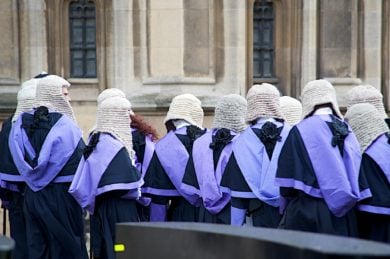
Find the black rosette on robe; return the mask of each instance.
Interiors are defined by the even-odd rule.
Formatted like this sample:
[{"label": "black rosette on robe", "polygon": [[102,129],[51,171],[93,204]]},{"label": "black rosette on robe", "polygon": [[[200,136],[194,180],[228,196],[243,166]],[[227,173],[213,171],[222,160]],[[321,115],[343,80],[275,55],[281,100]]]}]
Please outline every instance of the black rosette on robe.
[{"label": "black rosette on robe", "polygon": [[212,141],[209,146],[213,151],[214,170],[215,169],[216,169],[219,158],[222,152],[226,145],[230,143],[234,137],[234,135],[231,135],[230,129],[222,128],[217,130],[216,134],[212,136]]},{"label": "black rosette on robe", "polygon": [[331,141],[331,145],[334,147],[338,146],[341,155],[343,156],[344,142],[345,138],[348,136],[349,132],[347,124],[336,117],[332,115],[330,115],[332,122],[326,122],[330,129],[331,129],[333,136]]},{"label": "black rosette on robe", "polygon": [[265,147],[268,156],[270,160],[271,159],[273,152],[275,146],[277,141],[281,141],[281,139],[282,139],[280,135],[283,128],[284,127],[277,127],[277,125],[271,122],[268,121],[264,123],[264,124],[260,130],[254,129],[254,131],[259,138]]},{"label": "black rosette on robe", "polygon": [[209,147],[214,150],[217,150],[224,147],[229,143],[230,143],[234,136],[235,135],[231,135],[230,130],[225,128],[220,128],[222,129],[217,130],[216,134],[212,136],[212,142],[211,142]]},{"label": "black rosette on robe", "polygon": [[25,130],[29,139],[33,139],[31,143],[37,155],[35,157],[31,157],[26,151],[25,156],[25,160],[29,163],[31,167],[35,168],[38,163],[39,153],[45,139],[49,132],[51,128],[48,108],[44,106],[39,106],[35,111],[32,117],[32,124],[27,121],[31,119],[31,116],[22,117],[22,126]]},{"label": "black rosette on robe", "polygon": [[34,122],[29,125],[24,124],[26,123],[22,123],[22,127],[26,130],[28,136],[31,137],[37,129],[44,129],[48,130],[50,129],[49,122],[48,114],[49,114],[48,108],[44,106],[39,106],[35,111],[33,115],[33,121]]}]

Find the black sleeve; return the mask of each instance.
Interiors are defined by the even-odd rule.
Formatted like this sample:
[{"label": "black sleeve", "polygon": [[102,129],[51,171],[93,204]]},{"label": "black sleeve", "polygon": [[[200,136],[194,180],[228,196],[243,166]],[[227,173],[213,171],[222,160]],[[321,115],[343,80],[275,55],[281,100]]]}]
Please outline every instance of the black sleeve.
[{"label": "black sleeve", "polygon": [[231,206],[236,208],[248,210],[249,206],[249,203],[250,199],[238,198],[232,197],[231,200]]},{"label": "black sleeve", "polygon": [[194,187],[198,189],[199,189],[199,186],[195,171],[194,164],[192,156],[191,155],[187,164],[184,176],[182,182],[186,184]]},{"label": "black sleeve", "polygon": [[175,187],[169,178],[161,164],[155,151],[154,153],[151,160],[145,175],[144,178],[144,187],[150,187],[158,189],[167,189],[171,190],[176,189]]},{"label": "black sleeve", "polygon": [[153,195],[149,195],[150,198],[151,196],[152,202],[153,203],[161,205],[167,205],[169,203],[170,199],[170,197],[162,196]]},{"label": "black sleeve", "polygon": [[225,169],[221,182],[221,186],[223,186],[228,188],[233,191],[246,192],[252,192],[245,179],[237,163],[234,153],[232,153],[226,166]]},{"label": "black sleeve", "polygon": [[2,129],[0,132],[0,172],[15,175],[19,175],[18,171],[15,165],[10,151],[8,142],[9,138],[9,134],[11,129],[12,123],[12,116],[5,121],[4,121],[2,125]]},{"label": "black sleeve", "polygon": [[136,154],[138,162],[143,163],[145,150],[146,144],[145,137],[146,136],[141,133],[137,131],[133,131],[135,132],[132,132],[132,136],[133,148]]},{"label": "black sleeve", "polygon": [[[306,185],[319,189],[319,187],[312,164],[308,153],[305,147],[304,143],[300,134],[297,127],[293,127],[288,136],[284,144],[279,157],[278,164],[277,172],[276,174],[277,178],[282,178],[293,179],[302,182]],[[287,188],[281,188],[281,195],[285,197],[290,197],[296,194],[296,192]]]},{"label": "black sleeve", "polygon": [[373,196],[360,202],[363,204],[388,208],[390,208],[390,184],[386,176],[378,165],[371,157],[366,154],[363,154],[361,168],[360,167],[359,183],[361,189],[363,184],[365,183],[360,181],[364,177]]}]

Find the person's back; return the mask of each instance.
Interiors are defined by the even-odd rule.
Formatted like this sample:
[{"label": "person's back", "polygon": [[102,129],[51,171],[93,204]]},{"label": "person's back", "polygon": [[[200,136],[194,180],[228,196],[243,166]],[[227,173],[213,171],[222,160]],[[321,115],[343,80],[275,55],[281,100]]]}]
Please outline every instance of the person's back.
[{"label": "person's back", "polygon": [[142,191],[151,196],[152,200],[150,211],[150,221],[198,221],[198,207],[200,202],[200,198],[198,194],[188,195],[181,189],[181,183],[190,160],[192,159],[192,147],[195,140],[207,131],[202,129],[203,113],[200,100],[190,94],[184,94],[175,97],[172,101],[168,112],[165,121],[168,133],[156,144],[155,151],[145,175],[145,185]]},{"label": "person's back", "polygon": [[348,122],[351,126],[357,137],[362,150],[362,160],[360,168],[361,177],[366,178],[373,197],[359,201],[358,208],[358,216],[359,236],[363,238],[390,243],[390,162],[389,158],[390,154],[390,136],[388,127],[383,119],[383,115],[372,105],[368,103],[358,103],[349,107],[345,117]]},{"label": "person's back", "polygon": [[139,218],[136,206],[136,201],[140,196],[140,188],[143,183],[140,172],[136,168],[130,128],[130,119],[129,114],[131,107],[130,101],[123,97],[111,97],[98,104],[97,122],[94,132],[90,137],[88,145],[85,149],[84,153],[69,191],[79,204],[89,212],[91,216],[91,239],[92,253],[95,258],[115,258],[114,245],[116,235],[115,224],[119,222],[138,222]]},{"label": "person's back", "polygon": [[279,204],[279,190],[274,183],[277,163],[281,148],[284,144],[288,133],[291,127],[283,121],[283,117],[279,108],[279,100],[280,94],[276,87],[270,84],[264,83],[265,84],[252,86],[247,95],[248,107],[246,122],[251,125],[240,134],[233,145],[233,152],[226,166],[224,175],[221,185],[230,189],[232,198],[231,201],[231,224],[236,225],[244,225],[246,218],[246,214],[250,216],[253,226],[276,228],[280,222]]},{"label": "person's back", "polygon": [[305,118],[292,129],[281,152],[278,163],[277,182],[280,186],[281,195],[284,199],[284,215],[280,224],[280,228],[352,236],[357,236],[356,218],[354,208],[357,201],[370,195],[367,185],[364,181],[359,181],[359,167],[361,158],[359,145],[355,136],[349,127],[343,120],[337,105],[334,88],[330,83],[324,80],[316,80],[308,83],[303,90],[302,95],[303,114]]},{"label": "person's back", "polygon": [[183,178],[183,189],[190,194],[199,193],[203,201],[200,207],[199,214],[199,221],[203,222],[223,224],[230,224],[231,219],[230,214],[230,192],[220,186],[226,166],[232,151],[232,146],[237,137],[247,126],[245,119],[247,104],[246,99],[236,94],[229,94],[221,98],[216,107],[213,123],[214,128],[195,140],[192,151],[193,158]]},{"label": "person's back", "polygon": [[[87,253],[84,240],[84,231],[82,209],[68,193],[68,189],[80,160],[84,146],[81,131],[74,121],[74,117],[69,102],[63,94],[63,87],[69,87],[69,82],[57,76],[50,75],[40,80],[37,87],[37,108],[29,112],[22,113],[20,117],[16,120],[11,130],[9,143],[12,155],[19,172],[26,184],[24,208],[26,223],[28,246],[28,258],[87,258]],[[67,111],[67,116],[59,112]]]}]

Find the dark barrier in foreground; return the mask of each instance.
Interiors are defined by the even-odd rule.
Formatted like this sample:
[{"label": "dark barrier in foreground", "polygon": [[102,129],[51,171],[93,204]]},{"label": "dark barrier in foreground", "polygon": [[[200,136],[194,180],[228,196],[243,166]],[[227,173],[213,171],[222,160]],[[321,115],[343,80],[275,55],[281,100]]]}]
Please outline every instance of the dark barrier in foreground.
[{"label": "dark barrier in foreground", "polygon": [[220,258],[224,259],[257,258],[271,259],[282,258],[292,259],[299,258],[313,258],[317,259],[328,258],[390,258],[390,245],[357,239],[294,231],[260,228],[227,226],[211,224],[169,222],[171,223],[123,223],[117,225],[116,244],[117,258],[140,258],[145,259],[168,258],[172,259],[181,258],[196,258],[205,259]]},{"label": "dark barrier in foreground", "polygon": [[14,240],[9,238],[5,236],[0,236],[0,259],[11,259],[12,257],[12,252],[14,248],[15,245]]}]

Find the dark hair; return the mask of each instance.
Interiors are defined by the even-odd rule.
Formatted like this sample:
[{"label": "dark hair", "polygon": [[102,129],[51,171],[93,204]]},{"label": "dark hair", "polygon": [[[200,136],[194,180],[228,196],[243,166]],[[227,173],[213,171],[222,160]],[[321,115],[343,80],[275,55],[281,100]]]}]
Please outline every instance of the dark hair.
[{"label": "dark hair", "polygon": [[339,116],[335,110],[334,109],[333,105],[330,103],[327,103],[323,104],[315,105],[313,111],[311,111],[307,116],[306,114],[305,119],[311,116],[315,113],[315,111],[321,108],[331,108],[333,115],[337,116],[335,117],[339,117]]},{"label": "dark hair", "polygon": [[168,120],[165,124],[167,132],[168,133],[173,130],[173,131],[176,130],[176,126],[174,125],[173,120]]},{"label": "dark hair", "polygon": [[151,135],[153,141],[159,140],[158,139],[159,137],[157,132],[156,129],[147,122],[146,121],[143,117],[139,115],[133,114],[134,115],[130,115],[131,121],[131,127],[136,129],[142,134],[146,136],[149,135]]}]

